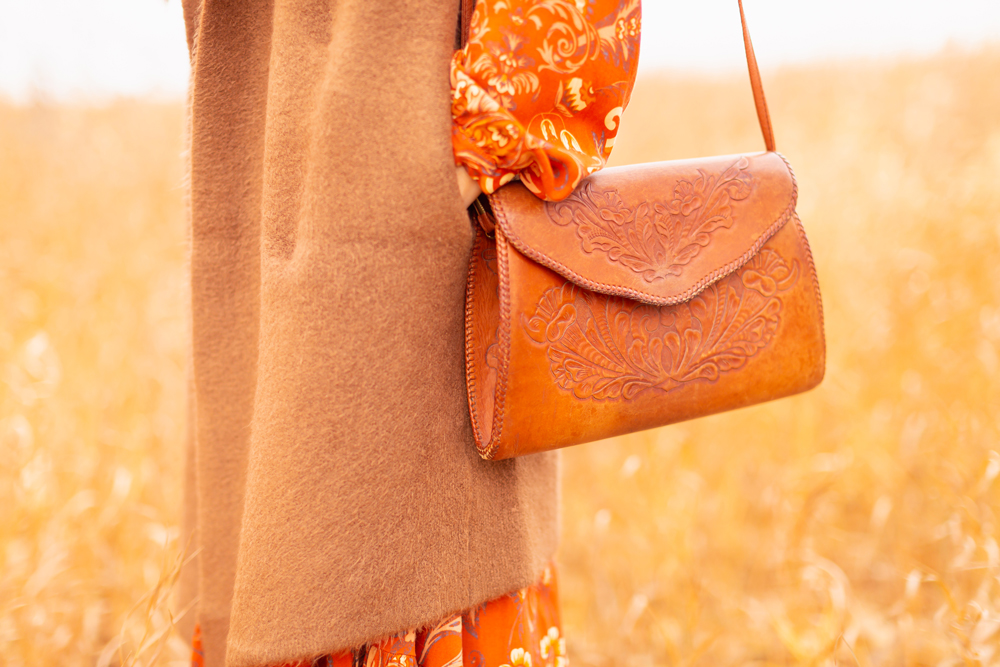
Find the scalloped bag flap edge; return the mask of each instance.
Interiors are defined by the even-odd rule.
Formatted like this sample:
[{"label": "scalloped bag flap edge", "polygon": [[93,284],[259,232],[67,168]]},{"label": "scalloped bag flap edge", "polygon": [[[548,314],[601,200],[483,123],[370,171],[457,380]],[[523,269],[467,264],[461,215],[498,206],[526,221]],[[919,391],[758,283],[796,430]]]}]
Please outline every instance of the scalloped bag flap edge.
[{"label": "scalloped bag flap edge", "polygon": [[625,297],[653,305],[671,305],[688,300],[742,266],[793,216],[797,198],[797,187],[792,169],[780,154],[769,152],[639,164],[605,169],[586,178],[568,199],[557,202],[543,202],[519,183],[510,184],[489,197],[497,225],[516,250],[580,286],[602,294]]}]

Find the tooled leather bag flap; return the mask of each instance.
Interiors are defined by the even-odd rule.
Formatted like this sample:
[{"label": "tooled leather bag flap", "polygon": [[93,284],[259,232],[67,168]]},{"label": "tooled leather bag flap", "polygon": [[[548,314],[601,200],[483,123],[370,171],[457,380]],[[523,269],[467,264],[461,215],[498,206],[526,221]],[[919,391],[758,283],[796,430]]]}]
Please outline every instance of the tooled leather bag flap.
[{"label": "tooled leather bag flap", "polygon": [[685,301],[745,264],[793,215],[798,191],[790,167],[781,155],[770,152],[654,163],[605,169],[588,177],[569,198],[560,202],[542,202],[522,185],[512,184],[501,189],[490,198],[498,227],[518,251],[582,287],[606,294],[623,296],[656,305],[669,305]]}]

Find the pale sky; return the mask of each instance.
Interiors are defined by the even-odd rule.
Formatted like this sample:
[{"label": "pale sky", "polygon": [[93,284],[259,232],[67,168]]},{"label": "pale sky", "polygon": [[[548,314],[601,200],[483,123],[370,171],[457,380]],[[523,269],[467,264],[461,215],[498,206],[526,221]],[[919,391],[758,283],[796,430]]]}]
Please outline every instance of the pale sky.
[{"label": "pale sky", "polygon": [[[23,102],[38,94],[54,100],[101,100],[117,95],[182,96],[186,85],[187,59],[180,0],[0,0],[0,96]],[[987,41],[1000,41],[1000,0],[744,0],[761,68],[821,60],[935,52],[949,43],[965,49]],[[743,66],[737,9],[735,0],[644,0],[643,34],[640,69],[643,73],[665,68],[684,70],[724,70]]]}]

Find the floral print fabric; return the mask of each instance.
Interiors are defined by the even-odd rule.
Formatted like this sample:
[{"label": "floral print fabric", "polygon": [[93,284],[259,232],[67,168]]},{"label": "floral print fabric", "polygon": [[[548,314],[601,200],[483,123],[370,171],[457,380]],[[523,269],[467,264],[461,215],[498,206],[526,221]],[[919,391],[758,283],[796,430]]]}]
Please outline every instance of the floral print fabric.
[{"label": "floral print fabric", "polygon": [[478,0],[472,17],[468,43],[454,55],[451,67],[453,126],[453,146],[457,163],[464,166],[487,194],[518,176],[533,193],[547,200],[560,200],[568,196],[585,176],[603,167],[612,149],[622,115],[634,83],[640,40],[640,0]]},{"label": "floral print fabric", "polygon": [[[463,614],[446,619],[431,629],[405,632],[354,651],[286,664],[281,667],[568,667],[558,608],[557,584],[554,566],[549,565],[536,584],[493,600]],[[193,642],[192,667],[204,667],[200,630],[196,627]]]}]

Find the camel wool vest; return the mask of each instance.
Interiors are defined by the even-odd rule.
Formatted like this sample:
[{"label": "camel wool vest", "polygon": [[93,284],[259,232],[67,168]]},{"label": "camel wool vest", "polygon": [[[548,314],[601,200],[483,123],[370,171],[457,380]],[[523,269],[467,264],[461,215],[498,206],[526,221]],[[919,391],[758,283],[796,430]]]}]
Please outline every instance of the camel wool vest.
[{"label": "camel wool vest", "polygon": [[499,462],[481,461],[473,443],[464,379],[463,305],[473,232],[457,187],[451,137],[449,64],[455,45],[459,0],[184,0],[192,67],[189,97],[192,368],[191,420],[184,537],[195,556],[182,573],[177,606],[196,605],[179,626],[186,635],[199,622],[208,667],[258,667],[351,648],[410,628],[421,627],[535,581],[557,546],[557,456],[549,453]]}]

